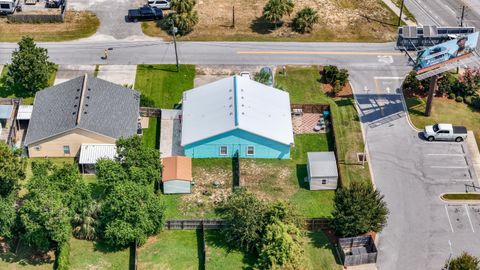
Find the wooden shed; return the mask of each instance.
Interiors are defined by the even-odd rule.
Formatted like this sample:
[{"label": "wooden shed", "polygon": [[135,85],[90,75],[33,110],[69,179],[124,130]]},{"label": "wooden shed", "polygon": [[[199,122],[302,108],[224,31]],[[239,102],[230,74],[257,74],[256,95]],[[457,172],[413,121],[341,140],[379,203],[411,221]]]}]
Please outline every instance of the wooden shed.
[{"label": "wooden shed", "polygon": [[338,183],[338,173],[335,155],[334,152],[307,152],[308,161],[307,168],[308,175],[308,179],[310,190],[336,190]]},{"label": "wooden shed", "polygon": [[180,156],[174,156],[170,157],[162,158],[163,169],[162,178],[163,186],[163,190],[164,194],[184,194],[191,193],[192,171],[192,161],[190,157]]}]

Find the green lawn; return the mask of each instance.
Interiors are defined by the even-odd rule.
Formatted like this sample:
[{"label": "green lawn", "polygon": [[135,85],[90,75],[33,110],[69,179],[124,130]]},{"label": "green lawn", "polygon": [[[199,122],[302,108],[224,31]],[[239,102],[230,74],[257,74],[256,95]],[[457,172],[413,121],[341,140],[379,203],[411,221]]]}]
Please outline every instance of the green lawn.
[{"label": "green lawn", "polygon": [[70,258],[71,270],[96,269],[94,270],[113,269],[128,269],[129,261],[129,248],[118,251],[113,251],[104,245],[100,243],[72,238],[71,237],[70,244],[71,248],[70,253]]},{"label": "green lawn", "polygon": [[227,268],[230,269],[247,269],[252,268],[253,264],[255,263],[255,259],[250,256],[245,255],[241,252],[234,250],[229,250],[222,234],[220,230],[205,230],[206,248],[206,269],[213,270],[222,270]]},{"label": "green lawn", "polygon": [[312,232],[308,231],[306,236],[304,246],[303,246],[305,254],[305,269],[339,270],[342,269],[338,256],[337,252],[334,247],[329,241],[323,232]]},{"label": "green lawn", "polygon": [[367,165],[364,168],[357,160],[357,153],[364,152],[364,146],[362,133],[358,115],[355,109],[353,98],[331,98],[325,95],[319,82],[320,76],[317,66],[303,67],[287,66],[287,77],[277,72],[276,77],[276,86],[290,93],[290,99],[292,103],[318,103],[329,104],[331,109],[334,124],[335,140],[338,156],[342,181],[342,185],[348,185],[353,181],[370,182],[370,177]]},{"label": "green lawn", "polygon": [[178,73],[176,70],[175,65],[166,65],[138,65],[137,70],[134,88],[150,98],[155,102],[155,106],[160,108],[171,109],[182,100],[182,92],[193,88],[193,82],[195,75],[195,65],[180,65],[180,69]]},{"label": "green lawn", "polygon": [[472,108],[465,103],[461,103],[448,99],[434,99],[431,116],[429,117],[424,116],[425,106],[426,104],[424,99],[414,98],[407,98],[406,101],[411,121],[416,128],[423,129],[426,125],[430,125],[436,123],[450,123],[456,125],[461,125],[466,126],[468,130],[472,130],[477,141],[480,142],[480,112]]},{"label": "green lawn", "polygon": [[154,118],[156,117],[152,117],[150,118],[149,119],[149,126],[148,128],[143,130],[143,141],[147,146],[152,148],[159,149],[160,147],[160,126],[161,122],[160,119]]},{"label": "green lawn", "polygon": [[[6,75],[8,71],[8,66],[4,66],[2,71],[0,75],[0,98],[11,98],[16,97],[15,94],[4,86],[4,80]],[[56,64],[54,68],[55,69],[53,69],[48,82],[48,85],[51,86],[54,84],[55,79],[58,66]],[[34,96],[25,96],[27,97],[23,97],[23,104],[28,105],[29,105],[33,104]]]},{"label": "green lawn", "polygon": [[165,230],[156,236],[149,239],[146,244],[138,249],[138,270],[154,270],[173,269],[191,270],[199,268],[199,255],[197,234],[195,230]]}]

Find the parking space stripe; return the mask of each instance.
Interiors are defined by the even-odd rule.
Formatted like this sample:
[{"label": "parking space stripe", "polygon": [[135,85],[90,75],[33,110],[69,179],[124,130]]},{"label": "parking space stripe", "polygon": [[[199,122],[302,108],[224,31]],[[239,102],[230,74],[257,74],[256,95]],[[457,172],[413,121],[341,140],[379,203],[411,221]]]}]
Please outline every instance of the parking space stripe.
[{"label": "parking space stripe", "polygon": [[434,168],[447,169],[467,169],[470,167],[466,166],[430,166],[430,168]]},{"label": "parking space stripe", "polygon": [[444,154],[440,153],[432,153],[430,154],[426,154],[429,156],[465,156],[465,154],[446,154],[442,153]]},{"label": "parking space stripe", "polygon": [[470,218],[469,212],[466,204],[464,204],[465,209],[469,222],[471,226],[472,232],[476,232],[474,230],[473,224]]},{"label": "parking space stripe", "polygon": [[444,205],[447,216],[449,223],[452,233],[454,232],[454,230],[448,213],[447,205]]}]

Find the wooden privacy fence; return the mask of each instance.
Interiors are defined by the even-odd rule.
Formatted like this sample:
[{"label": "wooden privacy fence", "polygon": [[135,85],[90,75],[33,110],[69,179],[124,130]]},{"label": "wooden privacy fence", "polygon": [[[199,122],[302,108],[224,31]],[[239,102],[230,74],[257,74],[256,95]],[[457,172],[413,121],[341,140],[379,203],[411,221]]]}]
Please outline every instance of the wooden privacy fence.
[{"label": "wooden privacy fence", "polygon": [[165,225],[166,229],[171,230],[185,230],[208,229],[218,229],[222,228],[225,224],[225,220],[215,219],[180,219],[176,220],[167,220]]},{"label": "wooden privacy fence", "polygon": [[377,259],[377,250],[374,242],[372,236],[359,236],[361,237],[340,238],[338,241],[343,262],[344,262],[344,266],[351,266],[363,264],[375,263]]},{"label": "wooden privacy fence", "polygon": [[330,229],[330,220],[326,218],[309,218],[305,219],[305,229],[311,231],[326,230]]},{"label": "wooden privacy fence", "polygon": [[139,111],[140,115],[140,116],[145,117],[161,117],[161,110],[160,108],[144,107],[140,107]]}]

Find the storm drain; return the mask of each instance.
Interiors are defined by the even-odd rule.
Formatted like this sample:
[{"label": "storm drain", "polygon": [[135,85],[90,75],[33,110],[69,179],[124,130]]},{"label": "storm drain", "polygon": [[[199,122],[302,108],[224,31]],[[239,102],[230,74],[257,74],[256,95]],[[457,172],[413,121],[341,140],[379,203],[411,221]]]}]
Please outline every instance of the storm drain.
[{"label": "storm drain", "polygon": [[365,153],[357,153],[357,160],[358,162],[362,162],[367,161],[366,158],[366,157]]}]

